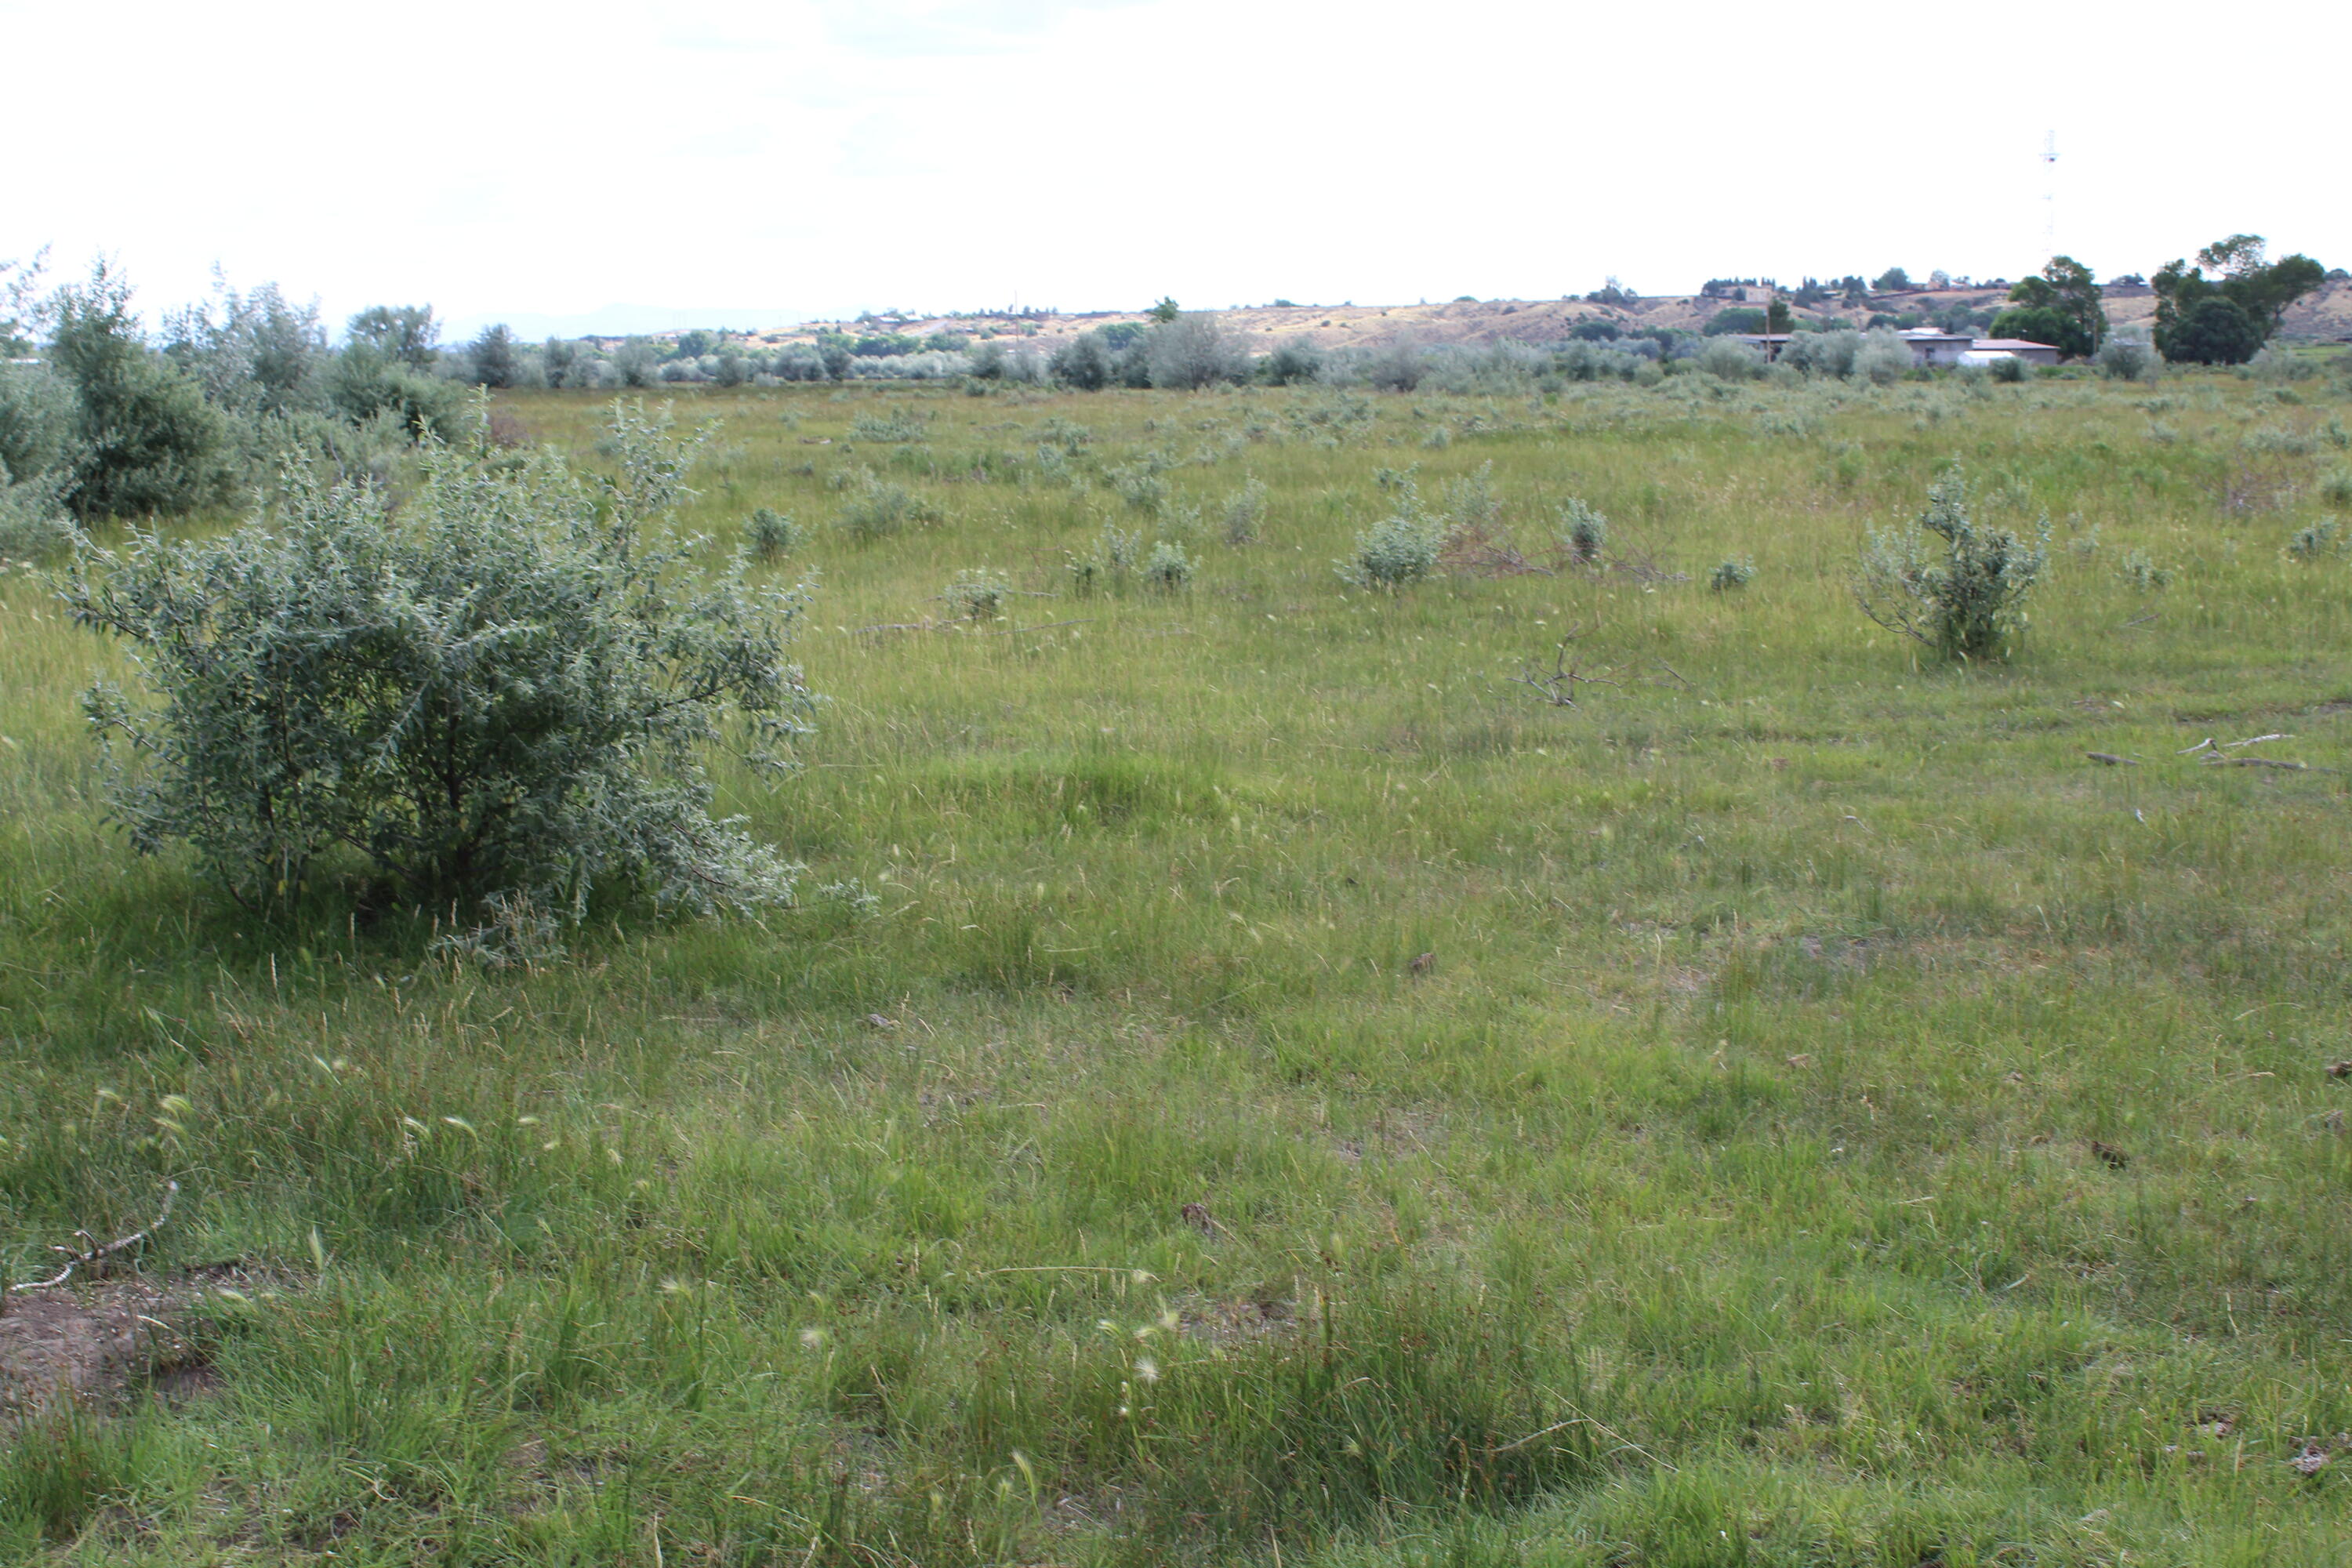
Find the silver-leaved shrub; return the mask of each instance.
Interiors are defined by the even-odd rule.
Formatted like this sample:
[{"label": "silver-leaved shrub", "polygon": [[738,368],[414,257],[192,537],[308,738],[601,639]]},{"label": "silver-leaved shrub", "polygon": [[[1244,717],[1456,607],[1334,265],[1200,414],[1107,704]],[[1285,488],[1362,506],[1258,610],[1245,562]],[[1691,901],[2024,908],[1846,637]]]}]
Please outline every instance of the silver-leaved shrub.
[{"label": "silver-leaved shrub", "polygon": [[142,852],[185,842],[205,872],[249,909],[286,908],[330,874],[359,870],[386,897],[460,914],[485,932],[518,907],[576,924],[599,889],[647,894],[659,905],[705,912],[790,902],[796,871],[732,818],[714,818],[705,758],[726,742],[760,771],[783,771],[814,702],[786,651],[808,595],[751,585],[742,555],[712,572],[695,566],[706,542],[667,525],[700,441],[674,439],[665,420],[616,404],[605,448],[617,458],[617,479],[583,476],[555,456],[496,453],[484,436],[467,449],[426,442],[418,482],[395,509],[377,488],[330,483],[306,462],[289,468],[274,510],[216,539],[177,541],[137,530],[123,551],[80,545],[62,594],[77,620],[121,639],[137,675],[129,691],[101,680],[86,704],[109,759],[114,812]]}]

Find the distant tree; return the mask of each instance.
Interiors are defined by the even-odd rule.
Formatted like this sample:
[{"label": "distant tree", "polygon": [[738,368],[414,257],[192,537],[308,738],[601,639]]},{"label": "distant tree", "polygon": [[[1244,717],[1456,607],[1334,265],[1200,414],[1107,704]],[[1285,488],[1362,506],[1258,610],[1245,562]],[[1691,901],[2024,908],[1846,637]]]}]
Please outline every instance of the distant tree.
[{"label": "distant tree", "polygon": [[1173,323],[1181,313],[1181,308],[1172,297],[1164,297],[1150,308],[1148,313],[1157,321],[1162,324]]},{"label": "distant tree", "polygon": [[958,331],[947,331],[931,334],[922,342],[925,352],[944,353],[961,353],[968,347],[971,340],[968,334]]},{"label": "distant tree", "polygon": [[1775,296],[1768,304],[1765,331],[1771,333],[1788,333],[1794,324],[1792,311],[1788,300]]},{"label": "distant tree", "polygon": [[1588,293],[1584,298],[1587,302],[1615,306],[1623,306],[1636,303],[1639,299],[1638,293],[1625,287],[1615,275],[1610,275],[1601,289]]},{"label": "distant tree", "polygon": [[1909,291],[1914,286],[1906,270],[1898,266],[1890,268],[1874,279],[1871,286],[1873,290],[1883,293]]},{"label": "distant tree", "polygon": [[853,355],[851,344],[838,334],[825,334],[820,338],[816,347],[829,380],[839,381],[845,380],[849,374]]},{"label": "distant tree", "polygon": [[520,372],[520,365],[514,334],[505,323],[496,323],[485,329],[467,349],[471,368],[471,378],[475,384],[496,389],[510,388],[516,384]]},{"label": "distant tree", "polygon": [[2070,357],[2079,357],[2089,353],[2076,320],[2052,305],[2013,306],[1995,315],[1989,331],[1995,338],[2011,339],[2053,345]]},{"label": "distant tree", "polygon": [[1950,275],[1945,270],[1939,268],[1932,270],[1927,283],[1927,288],[1932,290],[1940,291],[1948,289],[1953,286]]},{"label": "distant tree", "polygon": [[[2158,271],[2149,281],[2158,299],[2155,342],[2166,360],[2231,363],[2245,363],[2277,330],[2286,310],[2300,298],[2326,282],[2326,273],[2318,262],[2300,253],[2269,263],[2261,236],[2237,233],[2199,251],[2196,268],[2178,259]],[[2204,300],[2224,299],[2242,314],[2254,334],[2252,346],[2236,359],[2207,356],[2234,350],[2240,337],[2226,312],[2198,312]],[[2220,278],[2208,279],[2207,267],[2220,271]]]},{"label": "distant tree", "polygon": [[1570,338],[1586,342],[1605,342],[1617,340],[1623,335],[1622,328],[1613,321],[1603,318],[1593,318],[1579,321],[1570,331]]},{"label": "distant tree", "polygon": [[1111,384],[1115,369],[1113,350],[1107,346],[1099,331],[1082,332],[1056,349],[1049,363],[1055,379],[1075,389],[1088,392],[1099,391]]},{"label": "distant tree", "polygon": [[1220,319],[1214,312],[1182,312],[1153,328],[1146,342],[1152,386],[1195,390],[1223,382],[1241,380],[1247,371],[1246,354],[1224,331]]},{"label": "distant tree", "polygon": [[1256,368],[1259,378],[1271,384],[1283,385],[1310,384],[1318,378],[1323,366],[1323,353],[1311,338],[1292,337],[1286,339],[1258,362]]},{"label": "distant tree", "polygon": [[710,331],[700,329],[692,329],[678,334],[670,358],[698,358],[715,351],[718,340]]},{"label": "distant tree", "polygon": [[1715,336],[1733,333],[1748,334],[1762,332],[1767,330],[1768,313],[1764,310],[1750,307],[1738,306],[1726,308],[1716,312],[1702,328],[1705,335]]},{"label": "distant tree", "polygon": [[214,300],[167,314],[163,322],[164,353],[196,378],[210,400],[235,413],[282,414],[320,405],[329,353],[317,304],[295,305],[273,283],[242,295],[216,275]]},{"label": "distant tree", "polygon": [[324,381],[329,405],[351,422],[360,425],[387,415],[412,441],[428,437],[449,441],[462,434],[465,394],[458,384],[362,342],[353,342],[337,356]]},{"label": "distant tree", "polygon": [[149,347],[130,306],[131,288],[102,260],[94,266],[88,283],[61,288],[43,308],[50,330],[49,363],[72,389],[78,405],[72,433],[75,454],[69,504],[83,518],[186,513],[224,500],[231,479],[229,422],[205,396],[201,385],[174,362]]},{"label": "distant tree", "polygon": [[40,280],[47,268],[47,250],[46,247],[28,261],[0,261],[0,359],[28,356],[34,347],[30,335],[37,301]]},{"label": "distant tree", "polygon": [[[2004,311],[1992,321],[1992,334],[2052,343],[2070,357],[2089,357],[2105,335],[2106,321],[2100,290],[2090,269],[2070,257],[2057,255],[2049,261],[2040,274],[2021,279],[2010,291],[2009,300],[2021,309]],[[2031,331],[2024,319],[2032,315]]]},{"label": "distant tree", "polygon": [[613,356],[613,363],[622,385],[630,388],[642,388],[651,385],[658,379],[656,352],[651,340],[644,337],[631,337],[625,340]]},{"label": "distant tree", "polygon": [[750,373],[747,360],[740,349],[732,342],[723,345],[717,354],[718,363],[715,374],[716,384],[727,387],[741,386],[749,378]]},{"label": "distant tree", "polygon": [[420,368],[431,365],[438,357],[438,327],[429,306],[374,306],[354,314],[346,326],[350,342],[367,344],[391,357]]},{"label": "distant tree", "polygon": [[2235,300],[2218,293],[2205,295],[2159,331],[2159,351],[2168,361],[2216,364],[2241,364],[2251,361],[2261,349],[2264,340],[2262,329]]},{"label": "distant tree", "polygon": [[1112,322],[1095,330],[1104,347],[1114,353],[1122,353],[1144,337],[1148,330],[1142,323],[1131,321]]},{"label": "distant tree", "polygon": [[2108,280],[2105,287],[2109,288],[2131,288],[2147,286],[2147,280],[2144,275],[2137,273],[2127,273],[2119,275]]}]

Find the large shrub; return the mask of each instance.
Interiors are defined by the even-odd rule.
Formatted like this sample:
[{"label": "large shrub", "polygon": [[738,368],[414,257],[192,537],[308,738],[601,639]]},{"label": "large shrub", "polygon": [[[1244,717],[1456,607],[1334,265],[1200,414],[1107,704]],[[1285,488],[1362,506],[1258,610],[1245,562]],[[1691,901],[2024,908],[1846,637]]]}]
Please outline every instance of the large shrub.
[{"label": "large shrub", "polygon": [[1915,359],[1910,346],[1894,331],[1880,328],[1864,334],[1853,360],[1852,372],[1877,384],[1887,384],[1903,377],[1914,368]]},{"label": "large shrub", "polygon": [[1727,380],[1746,380],[1761,374],[1766,363],[1762,353],[1750,345],[1725,337],[1718,337],[1706,342],[1696,357],[1696,363],[1701,370]]},{"label": "large shrub", "polygon": [[1218,316],[1212,312],[1183,312],[1153,327],[1145,339],[1145,350],[1152,386],[1192,390],[1245,378],[1250,365],[1244,347],[1227,335]]},{"label": "large shrub", "polygon": [[757,767],[780,768],[812,700],[784,654],[804,596],[746,585],[741,559],[712,576],[688,570],[699,541],[674,535],[661,521],[681,495],[693,450],[639,413],[615,407],[611,431],[621,479],[583,479],[550,454],[517,458],[428,443],[417,483],[396,510],[373,488],[327,484],[308,466],[289,470],[275,512],[218,539],[181,542],[138,531],[125,552],[84,546],[63,595],[77,620],[123,639],[140,675],[136,694],[100,682],[87,705],[110,757],[114,810],[142,852],[186,842],[205,871],[248,908],[284,907],[337,863],[367,869],[384,896],[490,922],[528,908],[552,921],[578,920],[595,889],[633,887],[665,905],[705,911],[788,900],[795,871],[730,820],[713,819],[702,755],[730,732]]},{"label": "large shrub", "polygon": [[1074,389],[1091,392],[1102,390],[1111,383],[1115,371],[1115,356],[1099,331],[1082,332],[1055,350],[1050,363],[1054,377]]},{"label": "large shrub", "polygon": [[1881,626],[1912,637],[1948,658],[1975,659],[1997,655],[2024,622],[2023,605],[2047,562],[2050,525],[2046,515],[2032,542],[2012,531],[1981,529],[1970,519],[1966,477],[1957,469],[1930,487],[1928,506],[1916,526],[1937,542],[1924,546],[1918,535],[1873,530],[1867,537],[1854,586],[1864,613]]},{"label": "large shrub", "polygon": [[1821,331],[1800,331],[1792,335],[1781,353],[1778,362],[1801,371],[1843,378],[1853,374],[1864,342],[1863,334],[1849,329]]}]

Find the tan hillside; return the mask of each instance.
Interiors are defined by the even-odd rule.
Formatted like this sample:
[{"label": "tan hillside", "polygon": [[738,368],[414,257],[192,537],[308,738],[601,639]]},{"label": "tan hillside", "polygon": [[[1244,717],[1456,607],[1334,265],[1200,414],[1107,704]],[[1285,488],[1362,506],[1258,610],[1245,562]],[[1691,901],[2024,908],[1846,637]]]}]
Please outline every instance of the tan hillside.
[{"label": "tan hillside", "polygon": [[[1612,320],[1628,331],[1650,326],[1696,331],[1728,302],[1697,296],[1657,296],[1616,307],[1580,300],[1500,300],[1372,306],[1348,304],[1247,307],[1217,311],[1226,325],[1260,352],[1288,337],[1309,336],[1327,347],[1381,347],[1406,337],[1423,344],[1554,342],[1568,336],[1580,321]],[[820,332],[897,332],[919,337],[950,331],[1030,342],[1045,353],[1080,332],[1113,323],[1148,321],[1142,310],[1072,314],[980,313],[949,316],[900,316],[854,321],[813,321],[757,335],[769,345],[814,341]],[[1873,312],[1934,314],[1955,305],[1997,310],[2006,300],[2002,289],[1971,288],[1874,295],[1865,307],[1797,311],[1799,325],[1814,325],[1838,315],[1858,322]],[[2352,338],[2352,283],[2328,283],[2289,311],[2284,330],[2290,338],[2330,340]],[[2105,303],[2109,320],[2118,324],[2152,321],[2156,302],[2151,290],[2126,289],[2109,291]]]}]

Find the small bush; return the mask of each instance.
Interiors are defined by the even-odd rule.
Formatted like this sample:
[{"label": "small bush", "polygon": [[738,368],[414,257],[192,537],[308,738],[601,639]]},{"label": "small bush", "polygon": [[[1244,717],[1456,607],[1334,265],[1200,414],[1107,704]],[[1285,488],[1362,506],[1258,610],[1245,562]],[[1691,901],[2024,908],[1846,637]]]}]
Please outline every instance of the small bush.
[{"label": "small bush", "polygon": [[984,566],[977,571],[961,571],[948,585],[942,596],[957,616],[975,622],[996,619],[1012,592],[1012,584]]},{"label": "small bush", "polygon": [[863,413],[852,419],[846,435],[853,440],[888,444],[920,442],[929,433],[928,424],[911,411],[894,411],[884,414]]},{"label": "small bush", "polygon": [[1236,546],[1255,543],[1260,539],[1268,500],[1268,489],[1263,482],[1252,479],[1228,500],[1224,513],[1223,533],[1226,542]]},{"label": "small bush", "polygon": [[748,543],[754,556],[764,563],[787,558],[804,546],[805,532],[791,516],[763,506],[754,510],[748,519],[745,531]]},{"label": "small bush", "polygon": [[2045,514],[2036,541],[2030,542],[2011,531],[1979,529],[1969,517],[1967,480],[1958,468],[1931,486],[1927,508],[1916,526],[1939,542],[1930,555],[1915,534],[1874,530],[1867,536],[1854,585],[1860,607],[1875,623],[1931,647],[1946,658],[1972,659],[1996,656],[2025,621],[2023,606],[2047,562],[2050,524]]},{"label": "small bush", "polygon": [[1754,579],[1755,568],[1748,558],[1731,558],[1724,560],[1709,573],[1708,584],[1711,590],[1718,594],[1744,588]]},{"label": "small bush", "polygon": [[856,492],[843,504],[835,520],[837,528],[854,541],[864,543],[892,536],[906,529],[939,521],[939,511],[903,486],[884,480],[867,469],[852,481]]},{"label": "small bush", "polygon": [[1423,507],[1415,481],[1408,475],[1396,475],[1383,468],[1379,477],[1382,487],[1393,492],[1397,505],[1391,514],[1357,536],[1351,556],[1334,564],[1342,580],[1360,589],[1393,592],[1435,574],[1447,531],[1443,519],[1431,516]]},{"label": "small bush", "polygon": [[2139,593],[2145,594],[2161,591],[2169,585],[2174,574],[2170,568],[2158,566],[2145,552],[2136,550],[2126,552],[2116,567],[2117,575],[2127,584]]},{"label": "small bush", "polygon": [[710,810],[702,753],[730,731],[753,766],[779,771],[813,701],[783,653],[806,603],[803,593],[751,589],[733,565],[710,577],[689,573],[696,542],[667,529],[695,449],[639,413],[615,406],[612,426],[622,477],[610,482],[576,476],[551,453],[485,461],[435,444],[396,510],[374,487],[329,486],[308,466],[289,469],[276,510],[222,537],[182,542],[139,531],[126,553],[84,546],[63,595],[75,619],[128,643],[151,700],[136,700],[101,680],[86,705],[109,759],[113,812],[142,853],[186,842],[206,873],[249,910],[287,909],[337,859],[355,861],[397,900],[470,911],[487,931],[519,910],[534,924],[582,919],[594,889],[622,886],[697,911],[789,902],[796,869]]},{"label": "small bush", "polygon": [[2336,467],[2324,475],[2318,484],[2318,493],[2323,501],[2332,506],[2352,510],[2352,468]]},{"label": "small bush", "polygon": [[1163,592],[1177,592],[1189,584],[1195,569],[1181,544],[1173,541],[1163,539],[1157,542],[1142,564],[1141,574],[1146,584]]},{"label": "small bush", "polygon": [[1556,531],[1557,542],[1570,559],[1580,564],[1592,565],[1598,563],[1605,547],[1609,528],[1606,516],[1580,498],[1570,498],[1559,509]]},{"label": "small bush", "polygon": [[2027,363],[2012,353],[1992,361],[1988,370],[1993,381],[2006,384],[2019,384],[2026,379]]},{"label": "small bush", "polygon": [[2290,540],[2287,547],[2289,554],[2295,559],[2309,562],[2340,547],[2338,524],[2333,520],[2326,520],[2298,531]]},{"label": "small bush", "polygon": [[2101,374],[2114,379],[2136,381],[2154,381],[2162,369],[2162,360],[2151,342],[2135,332],[2119,330],[2109,334],[2094,355],[2094,361]]},{"label": "small bush", "polygon": [[0,562],[39,562],[74,538],[75,529],[62,504],[66,475],[52,473],[20,481],[13,478],[5,463],[0,463]]},{"label": "small bush", "polygon": [[1106,523],[1093,549],[1086,556],[1071,556],[1067,563],[1074,590],[1083,595],[1099,587],[1116,588],[1122,585],[1141,559],[1142,535]]}]

